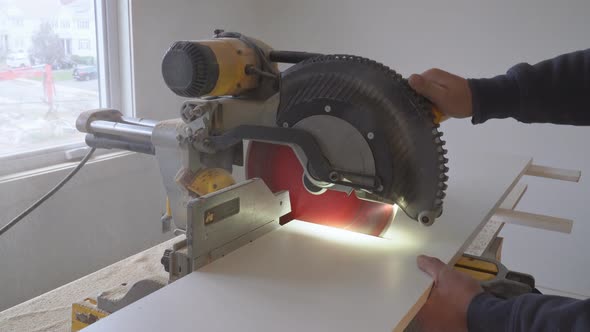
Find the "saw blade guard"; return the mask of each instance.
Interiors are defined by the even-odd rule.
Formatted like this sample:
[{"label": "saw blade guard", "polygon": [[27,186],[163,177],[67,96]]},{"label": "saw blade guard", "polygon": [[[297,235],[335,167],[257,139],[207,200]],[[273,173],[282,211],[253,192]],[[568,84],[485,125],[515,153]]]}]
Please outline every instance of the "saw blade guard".
[{"label": "saw blade guard", "polygon": [[353,195],[338,191],[328,190],[320,194],[310,192],[303,184],[304,171],[298,158],[289,146],[273,144],[264,142],[251,141],[248,148],[246,163],[246,175],[248,179],[260,177],[273,192],[288,190],[291,203],[291,213],[281,218],[281,225],[294,219],[316,223],[376,236],[380,236],[386,229],[394,217],[394,206],[362,200]]},{"label": "saw blade guard", "polygon": [[[398,205],[408,216],[428,226],[441,214],[447,179],[446,152],[431,105],[425,98],[415,93],[402,76],[389,68],[372,60],[350,55],[323,55],[298,63],[281,74],[280,101],[277,117],[277,126],[306,130],[315,137],[330,165],[344,174],[354,174],[357,178],[362,177],[377,179],[377,185],[370,189],[356,187],[355,194],[361,199]],[[356,143],[346,139],[357,136]],[[313,177],[313,169],[306,169]],[[342,139],[332,139],[340,134]],[[347,131],[347,135],[341,135],[343,130]]]}]

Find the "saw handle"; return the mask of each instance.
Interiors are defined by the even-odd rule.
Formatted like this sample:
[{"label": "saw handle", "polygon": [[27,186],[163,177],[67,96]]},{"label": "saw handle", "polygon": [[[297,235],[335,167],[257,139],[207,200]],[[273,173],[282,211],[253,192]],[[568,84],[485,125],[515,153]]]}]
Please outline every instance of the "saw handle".
[{"label": "saw handle", "polygon": [[432,111],[434,118],[434,122],[435,124],[439,124],[449,118],[446,114],[442,113],[439,109],[434,106],[432,106]]}]

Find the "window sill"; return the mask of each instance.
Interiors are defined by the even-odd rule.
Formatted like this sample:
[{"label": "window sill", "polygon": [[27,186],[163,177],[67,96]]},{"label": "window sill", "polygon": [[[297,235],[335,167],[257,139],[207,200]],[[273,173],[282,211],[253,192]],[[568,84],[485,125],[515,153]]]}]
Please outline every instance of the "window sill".
[{"label": "window sill", "polygon": [[[70,161],[66,160],[65,156],[67,151],[62,145],[57,153],[61,155],[61,160],[56,162],[48,160],[42,165],[37,165],[37,167],[32,167],[32,165],[26,168],[22,167],[22,163],[26,163],[26,159],[18,159],[12,160],[20,164],[20,167],[16,167],[16,163],[12,166],[17,170],[10,172],[9,168],[5,168],[5,163],[3,159],[0,159],[2,162],[1,171],[6,171],[6,173],[0,173],[0,184],[3,183],[54,172],[75,167],[79,162],[83,156]],[[114,150],[96,150],[92,158],[88,162],[88,164],[110,160],[134,154],[134,152]],[[32,158],[37,158],[41,156],[46,157],[49,153],[45,154],[37,154],[30,157]],[[79,143],[74,149],[84,147],[83,143]]]}]

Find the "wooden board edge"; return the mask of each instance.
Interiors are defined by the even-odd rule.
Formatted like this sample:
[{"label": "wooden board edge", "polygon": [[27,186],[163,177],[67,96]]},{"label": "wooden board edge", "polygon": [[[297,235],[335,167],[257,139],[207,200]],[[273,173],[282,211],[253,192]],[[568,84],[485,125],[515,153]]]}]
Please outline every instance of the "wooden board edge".
[{"label": "wooden board edge", "polygon": [[[490,219],[519,182],[522,177],[530,166],[531,166],[534,159],[530,158],[523,168],[517,175],[513,181],[488,213],[482,220],[471,235],[466,240],[463,245],[459,248],[457,252],[447,263],[448,266],[454,266],[457,261],[461,258],[467,247],[468,247]],[[431,286],[427,288],[412,307],[395,326],[392,331],[395,332],[403,332],[422,307],[428,298],[433,285],[431,282]]]},{"label": "wooden board edge", "polygon": [[532,165],[533,159],[529,158],[528,162],[518,174],[510,185],[493,207],[483,219],[481,223],[479,224],[471,235],[471,236],[467,238],[463,245],[451,259],[447,264],[450,266],[454,266],[455,264],[483,228],[488,221],[489,221],[496,211],[519,182],[522,177],[525,173],[528,168]]},{"label": "wooden board edge", "polygon": [[[493,217],[489,220],[488,220],[482,229],[470,244],[464,252],[475,256],[481,256],[486,251],[497,236],[503,227],[504,223],[496,220]],[[500,206],[500,208],[509,209],[514,209],[518,204],[526,191],[528,187],[526,184],[518,182],[517,184],[505,199]],[[494,228],[492,234],[488,236],[490,228]],[[494,223],[500,223],[497,225],[492,225],[491,221],[497,221]],[[478,247],[479,244],[488,242],[486,244]]]},{"label": "wooden board edge", "polygon": [[[496,239],[503,228],[505,224],[505,223],[500,221],[498,226],[493,235],[491,239],[486,246],[483,251],[479,256],[483,255],[483,253],[484,253],[490,248],[494,241]],[[493,217],[492,220],[494,220]]]},{"label": "wooden board edge", "polygon": [[431,283],[430,287],[427,288],[417,301],[403,317],[392,330],[394,332],[404,332],[404,331],[412,321],[418,313],[424,304],[427,300],[433,287],[433,283]]},{"label": "wooden board edge", "polygon": [[519,182],[508,195],[505,200],[504,200],[500,206],[500,208],[508,209],[512,210],[515,209],[518,204],[526,192],[528,188],[528,185],[524,183]]}]

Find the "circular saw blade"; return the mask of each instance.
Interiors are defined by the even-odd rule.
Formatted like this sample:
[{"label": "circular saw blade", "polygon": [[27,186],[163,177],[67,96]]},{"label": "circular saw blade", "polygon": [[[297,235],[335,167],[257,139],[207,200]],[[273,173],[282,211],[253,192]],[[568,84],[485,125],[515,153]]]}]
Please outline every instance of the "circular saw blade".
[{"label": "circular saw blade", "polygon": [[[356,191],[360,198],[396,204],[411,218],[429,224],[442,213],[442,204],[447,177],[446,154],[438,127],[435,123],[430,105],[426,99],[416,94],[401,76],[387,67],[372,60],[348,55],[324,55],[296,64],[283,73],[281,81],[279,110],[277,116],[277,124],[284,127],[310,127],[309,119],[322,115],[345,121],[355,128],[370,148],[375,169],[374,174],[380,181],[381,187],[370,192]],[[346,169],[347,165],[342,158],[331,158],[325,150],[324,155],[333,166]],[[332,147],[352,156],[361,155],[348,146]],[[329,135],[330,126],[325,126],[326,133],[315,137],[323,146],[322,136]],[[305,126],[298,126],[302,122],[307,122]]]},{"label": "circular saw blade", "polygon": [[246,161],[246,175],[248,179],[260,177],[273,192],[288,190],[292,212],[281,219],[281,223],[296,219],[346,229],[357,232],[377,236],[381,235],[393,218],[395,209],[390,205],[377,203],[361,200],[354,195],[348,195],[343,192],[328,190],[319,195],[308,192],[303,183],[304,170],[291,147],[261,142],[250,142],[248,149]]}]

